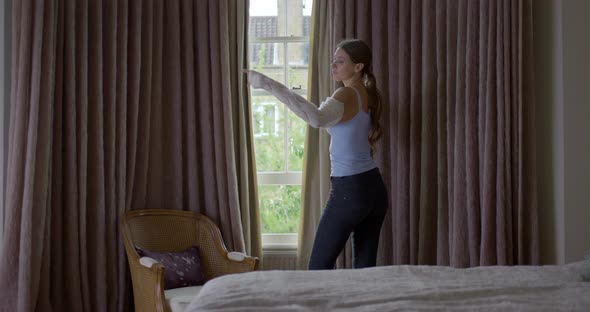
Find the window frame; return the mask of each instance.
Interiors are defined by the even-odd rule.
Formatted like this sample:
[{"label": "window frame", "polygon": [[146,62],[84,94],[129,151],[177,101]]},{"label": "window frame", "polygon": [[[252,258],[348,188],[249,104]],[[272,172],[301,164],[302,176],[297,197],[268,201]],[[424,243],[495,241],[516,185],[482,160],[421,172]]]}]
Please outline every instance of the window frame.
[{"label": "window frame", "polygon": [[[289,133],[285,125],[283,143],[285,162],[285,167],[284,172],[257,172],[258,185],[297,185],[302,186],[302,171],[289,171],[288,137]],[[283,44],[283,56],[284,64],[282,64],[285,78],[285,85],[294,92],[303,96],[307,95],[308,90],[308,86],[290,86],[290,81],[288,55],[288,50],[287,48],[290,43],[309,43],[309,36],[285,36],[263,37],[248,37],[249,45],[260,43]],[[262,233],[262,249],[284,249],[286,250],[297,249],[298,233]],[[263,95],[268,95],[269,93],[263,90],[251,90],[251,97]],[[288,120],[287,116],[291,112],[287,109],[284,110],[284,120]],[[288,15],[287,11],[283,13]],[[309,63],[308,66],[307,64],[309,73]]]}]

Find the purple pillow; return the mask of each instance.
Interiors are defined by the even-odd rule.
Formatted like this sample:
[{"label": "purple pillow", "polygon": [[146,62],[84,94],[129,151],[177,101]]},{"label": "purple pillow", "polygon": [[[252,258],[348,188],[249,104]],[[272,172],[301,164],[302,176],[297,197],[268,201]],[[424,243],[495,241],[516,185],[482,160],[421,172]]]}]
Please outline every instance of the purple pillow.
[{"label": "purple pillow", "polygon": [[140,256],[152,258],[156,260],[166,268],[164,275],[164,288],[169,289],[192,286],[198,286],[203,285],[206,281],[205,277],[202,271],[199,254],[199,250],[197,246],[192,246],[194,247],[178,252],[155,252],[142,249],[136,248]]}]

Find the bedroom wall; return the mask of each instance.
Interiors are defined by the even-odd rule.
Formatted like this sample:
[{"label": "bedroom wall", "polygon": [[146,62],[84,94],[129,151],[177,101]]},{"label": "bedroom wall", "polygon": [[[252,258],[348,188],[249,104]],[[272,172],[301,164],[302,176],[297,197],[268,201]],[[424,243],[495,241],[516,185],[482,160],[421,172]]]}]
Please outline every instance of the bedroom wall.
[{"label": "bedroom wall", "polygon": [[536,85],[536,107],[538,171],[538,182],[541,246],[541,260],[543,264],[560,264],[580,260],[590,249],[590,77],[590,0],[534,0],[533,5],[533,20]]}]

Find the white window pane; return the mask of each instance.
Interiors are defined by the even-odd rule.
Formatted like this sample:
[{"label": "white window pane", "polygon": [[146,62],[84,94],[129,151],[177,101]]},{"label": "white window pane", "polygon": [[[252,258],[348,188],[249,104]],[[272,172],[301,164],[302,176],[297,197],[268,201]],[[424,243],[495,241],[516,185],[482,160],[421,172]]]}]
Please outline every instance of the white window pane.
[{"label": "white window pane", "polygon": [[[284,0],[250,0],[250,15],[249,36],[252,38],[262,38],[284,36],[286,35],[284,24],[284,6],[283,4]],[[279,23],[284,27],[279,28]]]},{"label": "white window pane", "polygon": [[277,16],[278,9],[277,6],[277,0],[251,0],[250,2],[249,13],[250,17],[267,16]]},{"label": "white window pane", "polygon": [[[252,112],[252,121],[258,178],[262,234],[281,233],[296,233],[299,221],[301,182],[306,124],[265,91],[258,89],[251,89]],[[308,46],[312,5],[312,0],[250,0],[249,57],[249,68],[259,71],[280,82],[305,97],[307,92],[308,60]]]},{"label": "white window pane", "polygon": [[284,140],[285,136],[284,115],[284,105],[278,102],[274,96],[268,95],[253,96],[252,97],[252,121],[254,137],[254,144],[256,156],[256,164],[258,172],[282,172],[286,171]]},{"label": "white window pane", "polygon": [[309,36],[311,12],[313,4],[311,0],[250,0],[250,17],[249,34],[250,38],[261,38],[291,36]]},{"label": "white window pane", "polygon": [[313,0],[303,0],[303,15],[306,16],[311,16],[313,4]]},{"label": "white window pane", "polygon": [[295,113],[290,112],[288,116],[288,158],[288,172],[294,172],[292,171],[298,172],[303,170],[304,146],[305,141],[306,129],[307,128],[306,123],[294,114]]},{"label": "white window pane", "polygon": [[[304,16],[304,0],[278,0],[278,7],[279,13],[277,21],[277,28],[279,32],[284,32],[288,36],[304,36],[305,25],[309,25],[310,16]],[[284,14],[281,14],[281,10],[284,10]]]},{"label": "white window pane", "polygon": [[249,51],[249,68],[260,72],[282,83],[285,83],[285,54],[284,43],[268,42],[263,43],[251,43]]},{"label": "white window pane", "polygon": [[306,42],[291,42],[287,44],[287,50],[289,83],[289,87],[303,90],[307,88],[308,78],[308,58],[309,44]]},{"label": "white window pane", "polygon": [[262,233],[297,233],[299,218],[301,190],[301,186],[283,185],[263,185],[258,188],[260,203],[260,211],[262,227]]}]

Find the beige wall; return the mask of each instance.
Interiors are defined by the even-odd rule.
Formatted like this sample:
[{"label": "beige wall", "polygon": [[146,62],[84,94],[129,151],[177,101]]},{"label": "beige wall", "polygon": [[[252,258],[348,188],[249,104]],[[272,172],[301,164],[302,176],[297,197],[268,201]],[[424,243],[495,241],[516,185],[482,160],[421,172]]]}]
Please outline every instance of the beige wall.
[{"label": "beige wall", "polygon": [[533,0],[533,4],[536,86],[536,107],[539,186],[539,198],[541,242],[541,261],[546,264],[559,264],[580,260],[590,249],[590,0]]}]

